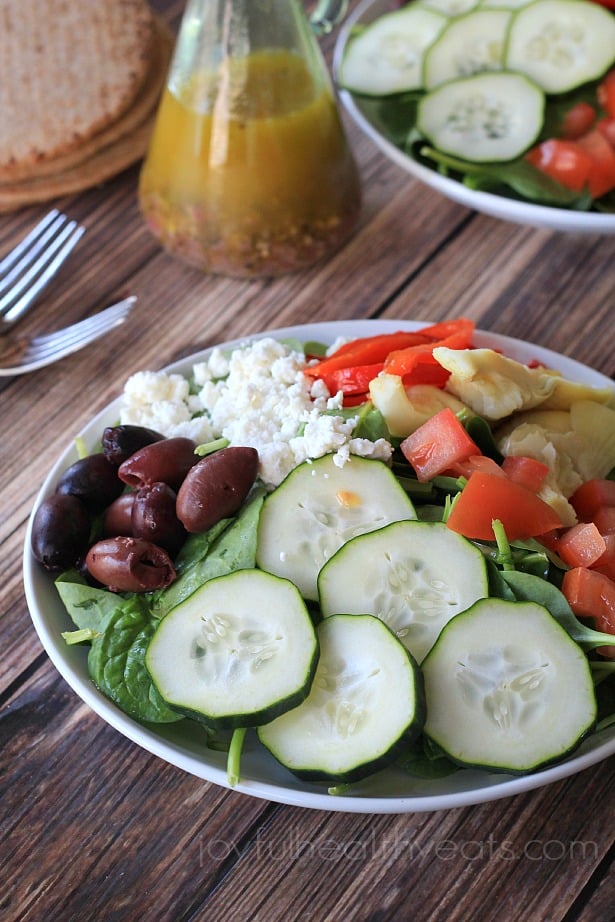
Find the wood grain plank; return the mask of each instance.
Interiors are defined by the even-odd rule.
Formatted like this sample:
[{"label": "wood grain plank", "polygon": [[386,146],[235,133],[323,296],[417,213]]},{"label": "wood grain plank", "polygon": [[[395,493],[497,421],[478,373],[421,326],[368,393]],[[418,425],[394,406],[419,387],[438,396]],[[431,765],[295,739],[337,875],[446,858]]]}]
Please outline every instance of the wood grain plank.
[{"label": "wood grain plank", "polygon": [[[200,909],[204,917],[216,919],[231,902],[236,920],[316,919],[321,920],[355,919],[376,922],[404,919],[427,920],[508,919],[521,922],[531,919],[562,920],[573,903],[580,882],[587,882],[607,851],[602,810],[614,780],[614,759],[573,779],[528,794],[471,808],[395,817],[342,815],[280,807],[242,854],[230,881],[222,883]],[[318,880],[318,903],[314,905],[312,881]],[[366,906],[365,893],[372,895]]]},{"label": "wood grain plank", "polygon": [[[381,922],[404,920],[597,922],[613,916],[614,758],[559,783],[512,798],[463,809],[397,816],[330,813],[266,803],[201,781],[147,753],[105,724],[67,687],[43,652],[29,619],[21,579],[22,544],[33,499],[54,460],[86,422],[119,393],[128,374],[143,368],[155,368],[217,342],[297,323],[378,316],[433,320],[466,314],[483,327],[552,347],[614,374],[613,296],[615,292],[614,238],[565,235],[496,221],[444,199],[386,160],[344,115],[364,183],[364,205],[357,233],[331,260],[296,275],[254,283],[205,275],[177,261],[160,249],[140,220],[136,197],[137,167],[98,188],[58,203],[90,228],[66,274],[60,275],[22,327],[37,330],[87,315],[128,289],[140,296],[131,322],[102,342],[38,374],[0,381],[0,544],[3,556],[3,589],[0,599],[0,702],[0,812],[3,834],[0,844],[5,883],[0,906],[7,918],[35,922],[44,919],[170,920],[293,920]],[[0,218],[0,252],[12,245],[46,209],[31,209]],[[153,0],[177,25],[184,0]],[[335,35],[323,42],[329,61]]]},{"label": "wood grain plank", "polygon": [[47,661],[1,711],[0,720],[0,811],[3,833],[3,877],[5,881],[0,906],[10,919],[37,920],[44,919],[133,918],[131,907],[138,893],[139,918],[156,919],[188,917],[195,894],[212,889],[230,859],[224,842],[241,842],[256,822],[272,808],[264,801],[243,797],[193,777],[145,752],[108,726],[77,698]]}]

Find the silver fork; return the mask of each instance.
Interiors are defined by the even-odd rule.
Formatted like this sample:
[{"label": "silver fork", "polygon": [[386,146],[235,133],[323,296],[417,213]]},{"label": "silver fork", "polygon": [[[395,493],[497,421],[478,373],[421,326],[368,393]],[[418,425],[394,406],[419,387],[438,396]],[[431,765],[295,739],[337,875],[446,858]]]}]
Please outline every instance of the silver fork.
[{"label": "silver fork", "polygon": [[14,323],[20,318],[62,265],[85,231],[83,227],[54,208],[33,228],[19,244],[0,261],[0,308],[1,326]]},{"label": "silver fork", "polygon": [[0,335],[0,377],[17,375],[32,371],[57,361],[94,341],[125,321],[136,301],[136,296],[130,296],[92,316],[74,324],[50,333],[31,338],[13,335]]}]

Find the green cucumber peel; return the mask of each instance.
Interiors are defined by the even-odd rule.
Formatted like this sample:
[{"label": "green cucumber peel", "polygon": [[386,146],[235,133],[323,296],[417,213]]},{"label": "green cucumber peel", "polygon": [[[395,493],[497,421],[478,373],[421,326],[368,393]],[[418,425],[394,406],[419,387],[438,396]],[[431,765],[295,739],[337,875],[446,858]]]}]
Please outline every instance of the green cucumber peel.
[{"label": "green cucumber peel", "polygon": [[424,779],[439,779],[460,771],[459,766],[452,762],[440,747],[427,737],[421,735],[395,763],[400,769],[413,776]]}]

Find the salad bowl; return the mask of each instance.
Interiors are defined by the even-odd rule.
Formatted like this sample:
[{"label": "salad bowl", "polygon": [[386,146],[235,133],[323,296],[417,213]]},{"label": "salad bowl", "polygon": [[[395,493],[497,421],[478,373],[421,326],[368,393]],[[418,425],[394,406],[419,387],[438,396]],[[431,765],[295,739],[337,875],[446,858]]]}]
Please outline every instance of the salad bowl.
[{"label": "salad bowl", "polygon": [[[382,15],[397,9],[402,5],[394,0],[362,0],[347,18],[338,36],[334,50],[333,69],[338,85],[338,92],[345,109],[361,131],[395,164],[427,186],[449,199],[470,209],[495,218],[523,225],[563,232],[609,235],[615,234],[615,214],[576,210],[550,206],[471,188],[452,176],[445,175],[417,160],[396,143],[392,125],[400,132],[403,128],[395,114],[382,118],[375,99],[354,93],[339,85],[341,63],[353,32],[358,26],[367,25]],[[413,126],[407,125],[407,132]]]},{"label": "salad bowl", "polygon": [[[454,808],[507,797],[557,781],[589,767],[615,754],[615,726],[590,734],[573,754],[560,763],[530,774],[518,776],[467,768],[441,778],[420,778],[396,768],[389,768],[353,785],[348,793],[329,793],[325,785],[300,781],[273,759],[250,731],[246,737],[241,762],[241,774],[234,791],[270,801],[323,810],[373,814],[420,812]],[[145,750],[168,763],[218,786],[229,787],[225,753],[207,747],[205,733],[195,721],[185,720],[169,724],[144,724],[130,718],[97,690],[88,674],[87,647],[65,643],[61,632],[71,630],[71,622],[49,574],[36,562],[31,551],[32,521],[39,504],[52,493],[62,472],[79,457],[74,440],[57,460],[42,485],[36,499],[25,538],[23,571],[26,597],[34,628],[52,663],[76,694],[110,726]],[[595,387],[613,386],[605,376],[563,355],[504,336],[478,331],[474,335],[475,345],[495,348],[522,362],[537,361],[562,373],[567,378]],[[401,330],[417,330],[426,324],[393,319],[321,323],[267,331],[249,340],[269,336],[330,344],[340,337],[357,338]],[[91,451],[99,441],[104,427],[117,424],[120,406],[119,398],[92,419],[78,436]],[[195,363],[207,359],[210,349],[170,365],[166,370],[189,376]],[[246,343],[245,339],[221,345],[225,351]]]}]

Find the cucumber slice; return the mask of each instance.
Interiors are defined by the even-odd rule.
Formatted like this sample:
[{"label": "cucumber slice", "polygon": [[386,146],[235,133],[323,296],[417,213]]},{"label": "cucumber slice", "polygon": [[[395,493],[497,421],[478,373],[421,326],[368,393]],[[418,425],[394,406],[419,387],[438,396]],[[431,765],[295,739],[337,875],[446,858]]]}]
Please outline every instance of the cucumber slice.
[{"label": "cucumber slice", "polygon": [[310,780],[356,781],[390,764],[420,733],[426,718],[422,676],[417,666],[405,649],[382,622],[368,615],[337,615],[319,624],[320,659],[310,694],[302,704],[256,731],[260,740],[276,759],[298,776]]},{"label": "cucumber slice", "polygon": [[417,126],[436,148],[457,157],[476,162],[489,162],[508,161],[518,157],[533,144],[540,132],[544,119],[545,96],[541,89],[522,75],[503,71],[490,74],[479,74],[446,83],[427,93],[418,103]]},{"label": "cucumber slice", "polygon": [[575,749],[596,721],[596,702],[588,659],[583,652],[545,608],[533,602],[513,602],[486,598],[447,624],[422,666],[425,682],[428,715],[424,732],[458,764],[518,774],[527,773],[561,759]]},{"label": "cucumber slice", "polygon": [[594,3],[583,0],[536,0],[531,4],[516,11],[510,23],[505,54],[505,68],[526,74],[548,93],[557,94],[566,92],[601,76],[615,61],[615,17],[606,9]]},{"label": "cucumber slice", "polygon": [[446,16],[433,10],[410,6],[404,9],[382,15],[348,42],[340,67],[338,77],[340,84],[351,91],[368,95],[385,95],[420,88],[422,80],[423,53],[444,28],[448,20]]},{"label": "cucumber slice", "polygon": [[265,499],[261,513],[258,532],[256,558],[257,565],[266,571],[291,580],[299,589],[304,598],[318,600],[317,575],[324,563],[349,539],[402,519],[417,519],[412,503],[392,472],[383,462],[353,456],[340,468],[335,463],[331,454],[311,462],[306,462],[294,469],[282,483]]},{"label": "cucumber slice", "polygon": [[172,707],[217,729],[255,726],[272,719],[301,702],[309,692],[318,659],[318,644],[311,618],[297,589],[289,582],[259,571],[247,569],[209,580],[162,619],[148,646],[145,661],[153,682],[164,700]]},{"label": "cucumber slice", "polygon": [[375,532],[354,539],[343,546],[321,570],[318,580],[321,609],[325,617],[338,613],[369,613],[382,619],[420,663],[434,643],[445,623],[488,593],[487,566],[482,552],[466,539],[437,522],[408,521],[391,524]]},{"label": "cucumber slice", "polygon": [[508,25],[512,17],[512,11],[502,9],[498,10],[480,9],[459,17],[451,22],[427,51],[424,58],[423,82],[426,89],[431,89],[448,81],[488,71],[500,71],[503,67],[504,44]]},{"label": "cucumber slice", "polygon": [[480,0],[479,7],[484,9],[505,8],[510,10],[514,10],[527,5],[536,0]]},{"label": "cucumber slice", "polygon": [[527,5],[530,3],[535,2],[535,0],[480,0],[479,7],[485,9],[505,8],[511,10],[511,11]]},{"label": "cucumber slice", "polygon": [[468,12],[479,4],[479,0],[417,0],[416,5],[421,7],[435,10],[444,14],[448,17],[456,17]]}]

